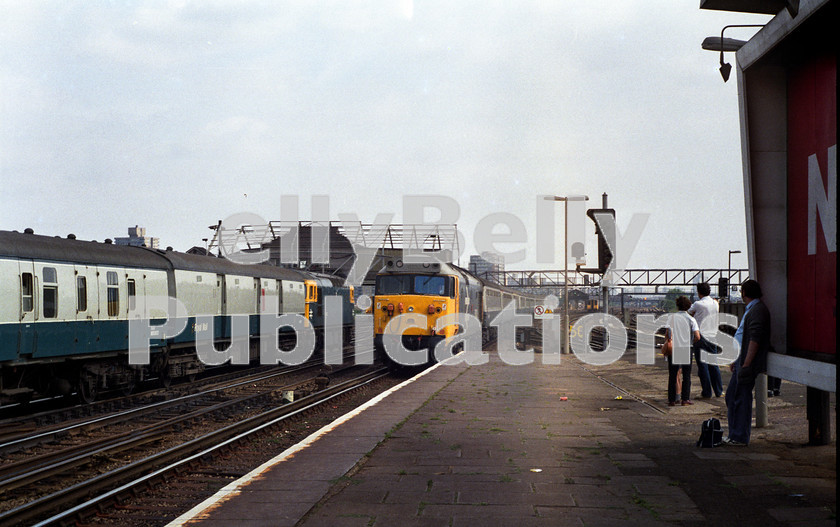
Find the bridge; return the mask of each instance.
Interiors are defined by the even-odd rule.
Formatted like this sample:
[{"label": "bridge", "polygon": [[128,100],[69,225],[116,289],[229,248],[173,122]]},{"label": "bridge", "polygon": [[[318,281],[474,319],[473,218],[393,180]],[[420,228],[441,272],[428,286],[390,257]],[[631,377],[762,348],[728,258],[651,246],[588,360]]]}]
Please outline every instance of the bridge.
[{"label": "bridge", "polygon": [[[403,250],[442,251],[460,255],[458,230],[456,224],[436,225],[385,224],[381,225],[351,221],[314,222],[310,221],[273,221],[260,225],[238,225],[227,229],[220,220],[217,225],[209,226],[214,233],[208,244],[207,252],[221,254],[223,244],[229,253],[234,250],[255,251],[261,248],[269,250],[269,262],[275,265],[287,265],[290,260],[293,267],[346,276],[355,259],[354,246],[377,248],[376,255],[364,283],[372,286],[376,272],[384,265],[385,258],[400,256]],[[716,286],[722,278],[727,278],[729,284],[740,284],[750,276],[747,269],[627,269],[615,272],[610,287],[634,287],[691,286],[704,281]],[[603,277],[596,272],[579,269],[569,270],[539,270],[493,271],[481,273],[480,277],[508,287],[546,290],[563,287],[601,287]],[[282,258],[280,254],[287,250],[296,253],[294,258]]]},{"label": "bridge", "polygon": [[[740,284],[749,277],[749,269],[627,269],[615,271],[610,287],[634,287],[691,286],[704,281],[714,286],[723,278],[727,279],[729,284]],[[488,272],[482,273],[481,277],[508,287],[521,288],[551,288],[567,286],[581,286],[596,287],[601,285],[601,276],[594,273],[586,273],[571,269],[567,271],[561,270],[529,270]]]}]

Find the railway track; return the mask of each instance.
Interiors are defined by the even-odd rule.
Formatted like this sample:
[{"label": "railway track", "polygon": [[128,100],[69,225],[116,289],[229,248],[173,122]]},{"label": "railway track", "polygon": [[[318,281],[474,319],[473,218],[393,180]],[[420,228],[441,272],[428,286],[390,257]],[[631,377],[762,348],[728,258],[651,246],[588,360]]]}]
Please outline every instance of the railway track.
[{"label": "railway track", "polygon": [[155,386],[132,394],[109,398],[89,403],[79,404],[72,395],[30,402],[26,404],[8,405],[0,407],[0,441],[5,441],[9,436],[40,428],[78,419],[84,419],[117,411],[186,395],[193,393],[203,388],[250,377],[275,370],[279,367],[271,365],[253,368],[231,367],[228,371],[220,372],[183,383],[174,383],[167,387]]},{"label": "railway track", "polygon": [[[30,524],[43,518],[40,525],[58,524],[72,522],[93,508],[116,504],[120,497],[139,487],[208,458],[223,449],[228,449],[254,436],[283,424],[291,418],[314,410],[324,403],[385,376],[385,370],[377,370],[317,391],[296,401],[278,406],[274,404],[241,418],[227,419],[210,431],[202,430],[187,439],[159,449],[153,453],[98,474],[85,476],[67,486],[26,502],[0,514],[0,525]],[[235,404],[229,401],[219,404],[216,409],[200,408],[187,415],[172,417],[161,422],[138,430],[126,437],[120,437],[96,447],[91,446],[74,456],[67,452],[54,465],[46,460],[33,461],[31,471],[19,466],[13,477],[3,481],[0,491],[5,501],[13,490],[26,490],[26,486],[52,475],[63,474],[96,458],[109,460],[122,451],[162,441],[161,435],[193,421],[204,419],[227,408],[246,403],[259,395],[240,396]],[[274,392],[284,391],[288,386],[275,387]],[[85,501],[90,495],[96,498]]]},{"label": "railway track", "polygon": [[[228,452],[270,428],[287,427],[290,420],[356,388],[361,384],[372,382],[378,372],[359,380],[348,381],[324,390],[319,390],[304,399],[262,412],[255,412],[240,420],[190,438],[176,445],[164,445],[152,454],[98,474],[88,474],[64,488],[45,494],[0,514],[0,525],[28,525],[43,518],[38,525],[70,524],[104,507],[111,512],[97,517],[129,519],[134,522],[148,514],[150,518],[162,518],[159,505],[123,504],[125,497],[143,487],[154,487],[167,478],[184,479],[173,475],[173,471],[187,471],[198,475],[199,483],[189,482],[177,486],[179,491],[191,485],[205,487],[211,479],[223,485],[225,477],[230,477],[238,471],[221,469],[214,463],[212,468],[191,468],[212,457],[216,460],[222,451]],[[206,391],[203,400],[200,394],[192,394],[178,405],[175,401],[167,401],[142,412],[138,409],[126,411],[112,419],[123,422],[130,420],[133,430],[106,439],[86,441],[79,446],[21,463],[0,465],[0,502],[38,482],[54,478],[65,478],[67,473],[90,464],[92,458],[112,460],[125,452],[134,452],[146,445],[161,444],[163,435],[187,428],[214,415],[229,413],[235,408],[276,406],[278,394],[295,387],[291,385],[275,385],[269,392],[275,395],[242,393],[226,401],[212,401],[212,394],[222,392],[221,388]],[[657,407],[582,365],[578,366],[630,397],[658,411]],[[139,415],[157,414],[158,421],[138,427]],[[258,382],[258,375],[233,384],[245,390]],[[99,523],[95,517],[84,520]],[[0,451],[11,441],[0,445]],[[85,502],[87,496],[97,496]],[[176,414],[164,416],[164,412]]]},{"label": "railway track", "polygon": [[[608,340],[607,332],[605,328],[601,326],[594,326],[588,339],[588,343],[594,351],[603,351],[606,347]],[[624,330],[627,338],[626,349],[633,349],[637,347],[638,337],[637,330],[633,327],[627,327],[623,326],[618,330]],[[542,345],[543,334],[541,328],[537,328],[534,334],[532,343],[538,346]],[[570,317],[570,330],[584,316],[590,313],[579,313],[573,313]],[[662,344],[664,337],[664,330],[661,330],[652,336],[657,347]],[[648,334],[649,338],[652,335]]]},{"label": "railway track", "polygon": [[[252,373],[226,380],[216,379],[215,383],[205,385],[208,389],[193,388],[192,393],[171,393],[169,398],[159,400],[155,398],[150,402],[144,398],[129,402],[122,402],[126,409],[118,409],[107,414],[103,409],[95,411],[93,416],[80,419],[76,418],[61,422],[55,415],[49,421],[59,421],[55,424],[46,426],[28,418],[16,422],[12,421],[3,424],[6,431],[0,439],[0,456],[5,457],[17,451],[46,443],[58,441],[66,437],[88,433],[101,428],[140,419],[147,415],[160,412],[177,412],[195,405],[201,405],[203,400],[221,395],[226,391],[306,371],[320,367],[318,362],[293,367],[275,368],[266,372]],[[0,481],[2,481],[3,468],[0,464]]]},{"label": "railway track", "polygon": [[585,371],[607,385],[622,393],[627,397],[641,403],[655,411],[661,414],[667,413],[663,409],[641,396],[630,391],[624,387],[612,381],[595,371],[575,361],[571,363],[584,371]]},{"label": "railway track", "polygon": [[[153,378],[136,385],[132,393],[121,394],[118,389],[107,392],[110,397],[90,402],[79,403],[79,393],[74,393],[20,403],[0,405],[0,442],[8,435],[75,419],[82,419],[96,415],[107,414],[121,409],[148,404],[152,402],[194,393],[198,389],[277,370],[277,365],[253,365],[247,366],[219,366],[208,369],[201,373],[174,381],[165,382],[161,379]],[[345,342],[343,351],[345,358],[351,353],[355,345],[355,338],[351,335]],[[321,359],[313,358],[300,366],[316,363]]]},{"label": "railway track", "polygon": [[[21,487],[67,471],[74,467],[88,463],[90,457],[111,455],[160,440],[162,436],[176,429],[189,426],[191,422],[225,412],[229,413],[250,405],[256,406],[268,403],[282,395],[278,392],[300,389],[308,383],[295,382],[274,388],[265,384],[284,380],[292,371],[285,370],[268,375],[254,376],[250,379],[191,395],[123,412],[54,430],[23,437],[0,445],[0,451],[9,455],[8,451],[42,445],[42,452],[35,456],[27,456],[18,462],[0,464],[0,493],[4,494]],[[313,378],[308,381],[311,390],[318,382]],[[293,371],[305,371],[314,367],[298,368]],[[232,391],[246,393],[227,394]]]}]

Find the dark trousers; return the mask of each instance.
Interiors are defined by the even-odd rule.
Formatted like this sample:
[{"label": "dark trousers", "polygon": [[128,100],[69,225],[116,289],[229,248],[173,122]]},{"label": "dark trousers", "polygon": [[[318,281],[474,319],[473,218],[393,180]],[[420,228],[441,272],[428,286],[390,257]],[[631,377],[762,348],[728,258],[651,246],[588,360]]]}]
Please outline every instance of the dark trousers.
[{"label": "dark trousers", "polygon": [[767,376],[768,391],[772,391],[775,395],[780,395],[781,378]]},{"label": "dark trousers", "polygon": [[725,396],[727,408],[727,416],[729,431],[729,437],[743,443],[748,444],[750,440],[754,384],[744,384],[738,382],[738,372],[740,368],[739,360],[735,360],[735,370],[732,374]]},{"label": "dark trousers", "polygon": [[677,402],[676,385],[677,376],[682,370],[682,387],[680,396],[682,401],[686,401],[690,399],[691,368],[691,363],[684,365],[679,365],[673,364],[673,356],[667,356],[669,376],[668,381],[668,402]]},{"label": "dark trousers", "polygon": [[701,360],[701,351],[706,351],[707,353],[716,354],[720,353],[720,349],[716,346],[701,336],[700,340],[693,344],[693,349],[694,359],[697,364],[697,372],[701,386],[701,397],[711,397],[712,393],[719,397],[723,392],[722,380],[719,367],[713,364],[708,364]]}]

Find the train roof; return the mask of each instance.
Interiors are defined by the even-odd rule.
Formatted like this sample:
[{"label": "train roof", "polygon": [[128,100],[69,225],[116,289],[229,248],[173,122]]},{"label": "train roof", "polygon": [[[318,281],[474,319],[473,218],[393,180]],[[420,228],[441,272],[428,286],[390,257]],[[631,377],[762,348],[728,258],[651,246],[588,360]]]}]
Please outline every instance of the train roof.
[{"label": "train roof", "polygon": [[227,259],[203,255],[198,255],[169,251],[146,249],[158,253],[164,258],[171,262],[175,269],[202,272],[211,272],[219,274],[225,274],[302,281],[310,276],[299,271],[265,264],[251,265],[239,264]]},{"label": "train roof", "polygon": [[288,280],[302,281],[310,275],[295,270],[268,265],[244,265],[222,258],[131,246],[124,246],[92,241],[82,241],[69,238],[53,237],[13,231],[0,231],[0,256],[95,265],[110,265],[126,267],[167,270],[172,269],[281,279]]},{"label": "train roof", "polygon": [[0,256],[26,258],[60,262],[64,261],[84,264],[111,265],[158,269],[168,269],[170,266],[162,256],[140,247],[122,246],[92,241],[82,241],[68,238],[54,237],[11,231],[0,231]]}]

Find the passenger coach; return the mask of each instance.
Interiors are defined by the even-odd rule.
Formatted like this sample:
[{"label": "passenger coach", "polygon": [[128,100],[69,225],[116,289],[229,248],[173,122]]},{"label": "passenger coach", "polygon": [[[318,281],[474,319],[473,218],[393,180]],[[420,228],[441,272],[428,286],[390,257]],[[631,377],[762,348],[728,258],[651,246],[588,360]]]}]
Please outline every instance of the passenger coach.
[{"label": "passenger coach", "polygon": [[[217,257],[100,243],[35,235],[29,230],[24,233],[0,231],[0,400],[24,400],[36,394],[67,394],[75,390],[85,401],[93,400],[101,390],[131,391],[139,381],[157,377],[165,386],[175,377],[191,377],[205,369],[196,358],[195,345],[197,316],[213,316],[213,340],[222,347],[231,340],[231,315],[248,315],[251,359],[257,359],[260,315],[276,303],[279,314],[299,314],[309,319],[322,343],[323,299],[327,294],[340,296],[343,303],[343,325],[347,334],[352,326],[353,289],[344,287],[339,279],[266,265],[242,265]],[[177,335],[152,342],[151,365],[131,367],[127,361],[129,311],[146,305],[147,297],[176,297],[187,309],[185,329]],[[161,316],[153,311],[134,315],[154,320]],[[277,338],[294,341],[289,328]]]}]

